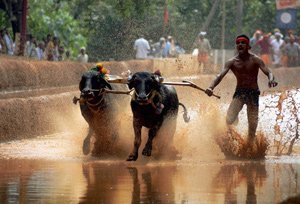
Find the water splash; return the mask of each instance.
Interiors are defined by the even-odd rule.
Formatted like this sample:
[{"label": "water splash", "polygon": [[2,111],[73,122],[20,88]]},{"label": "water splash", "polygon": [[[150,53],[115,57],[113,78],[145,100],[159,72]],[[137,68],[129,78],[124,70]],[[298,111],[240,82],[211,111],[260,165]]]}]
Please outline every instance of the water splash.
[{"label": "water splash", "polygon": [[221,150],[227,158],[236,159],[262,159],[266,156],[269,144],[266,138],[262,132],[259,132],[253,140],[254,141],[250,141],[240,134],[235,130],[233,128],[229,128],[231,129],[227,131],[222,134],[216,136],[215,139],[216,142],[219,146]]}]

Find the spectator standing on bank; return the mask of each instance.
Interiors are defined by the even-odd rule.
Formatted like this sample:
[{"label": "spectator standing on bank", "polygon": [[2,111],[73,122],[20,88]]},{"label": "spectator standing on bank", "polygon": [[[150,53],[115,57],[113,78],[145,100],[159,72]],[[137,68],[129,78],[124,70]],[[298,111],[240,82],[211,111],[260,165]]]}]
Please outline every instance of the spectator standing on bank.
[{"label": "spectator standing on bank", "polygon": [[37,59],[40,60],[44,60],[45,58],[44,49],[45,51],[45,46],[43,41],[41,41],[38,43],[38,47],[36,49],[37,55]]},{"label": "spectator standing on bank", "polygon": [[254,47],[256,46],[254,46],[257,42],[258,41],[262,39],[262,31],[258,30],[257,29],[253,35],[253,36],[250,40],[250,45],[252,48],[251,47],[251,52],[259,56],[260,54],[260,47],[258,46]]},{"label": "spectator standing on bank", "polygon": [[14,44],[12,39],[9,33],[5,27],[3,31],[3,36],[2,36],[6,46],[6,50],[8,55],[13,55],[14,51]]},{"label": "spectator standing on bank", "polygon": [[282,63],[281,62],[281,52],[280,48],[284,42],[282,38],[283,37],[281,33],[277,32],[274,34],[275,38],[271,42],[273,58],[271,59],[273,59],[273,63],[275,66],[276,67],[280,67]]},{"label": "spectator standing on bank", "polygon": [[175,45],[177,55],[181,54],[185,54],[185,51],[183,47],[181,47],[180,43],[176,42]]},{"label": "spectator standing on bank", "polygon": [[59,53],[60,41],[58,37],[56,36],[54,36],[53,39],[53,46],[54,44],[53,51],[53,61],[59,61],[59,55],[60,55]]},{"label": "spectator standing on bank", "polygon": [[162,57],[165,58],[169,57],[170,50],[171,48],[171,44],[172,36],[168,36],[164,47],[162,53]]},{"label": "spectator standing on bank", "polygon": [[65,55],[65,56],[64,60],[67,61],[71,61],[71,55],[69,50],[66,50]]},{"label": "spectator standing on bank", "polygon": [[65,49],[64,51],[64,46],[60,45],[58,49],[58,55],[59,53],[58,57],[58,61],[64,61],[64,55]]},{"label": "spectator standing on bank", "polygon": [[152,39],[151,38],[148,42],[150,47],[150,49],[147,56],[149,57],[147,58],[153,58],[154,56],[154,47],[153,46],[154,44]]},{"label": "spectator standing on bank", "polygon": [[169,42],[170,42],[169,57],[177,57],[176,46],[175,41],[173,37],[170,37]]},{"label": "spectator standing on bank", "polygon": [[294,67],[298,65],[298,58],[300,50],[299,45],[300,44],[296,43],[294,38],[292,38],[294,37],[290,38],[289,42],[286,46],[286,50],[288,58],[288,67]]},{"label": "spectator standing on bank", "polygon": [[136,55],[135,58],[138,59],[146,59],[148,58],[148,54],[150,51],[150,47],[149,42],[145,39],[143,35],[141,35],[136,41],[135,39],[134,46],[134,50],[136,51]]},{"label": "spectator standing on bank", "polygon": [[210,57],[211,47],[209,40],[205,37],[206,33],[207,32],[200,32],[198,36],[198,39],[196,44],[198,51],[198,59],[199,67],[203,66],[203,70],[205,74],[205,72],[210,72],[209,57]]},{"label": "spectator standing on bank", "polygon": [[260,56],[262,60],[266,66],[270,66],[271,64],[270,56],[271,52],[271,46],[269,38],[269,36],[268,34],[264,34],[262,39],[256,42],[255,46],[254,44],[254,49],[257,46],[261,47],[260,48]]},{"label": "spectator standing on bank", "polygon": [[46,39],[46,43],[45,54],[47,60],[52,61],[54,60],[54,55],[53,57],[54,51],[54,46],[53,39],[51,34],[48,34]]},{"label": "spectator standing on bank", "polygon": [[87,63],[88,61],[88,54],[87,56],[85,47],[81,47],[80,52],[80,53],[77,57],[77,61],[81,62],[82,63]]},{"label": "spectator standing on bank", "polygon": [[290,39],[287,35],[284,39],[284,41],[281,46],[280,48],[281,54],[281,63],[284,68],[287,68],[288,66],[288,59],[286,47],[289,42]]},{"label": "spectator standing on bank", "polygon": [[273,31],[273,35],[271,32],[269,35],[270,43],[274,38],[275,40],[275,34],[279,34],[278,33],[282,36],[280,37],[283,38],[283,34],[281,32],[279,28],[275,28]]},{"label": "spectator standing on bank", "polygon": [[6,48],[6,47],[3,37],[3,30],[0,30],[0,45],[1,49],[0,50],[0,54],[6,54],[7,53]]},{"label": "spectator standing on bank", "polygon": [[25,49],[24,56],[31,58],[37,59],[38,58],[37,55],[37,49],[36,51],[37,45],[36,38],[30,34],[28,36],[28,40],[25,45]]},{"label": "spectator standing on bank", "polygon": [[165,46],[165,44],[166,42],[164,37],[161,37],[159,40],[159,42],[154,43],[152,47],[153,47],[153,54],[154,58],[162,58],[162,53]]},{"label": "spectator standing on bank", "polygon": [[287,36],[291,39],[292,38],[296,39],[297,37],[297,35],[296,35],[294,30],[292,29],[288,29],[287,32]]}]

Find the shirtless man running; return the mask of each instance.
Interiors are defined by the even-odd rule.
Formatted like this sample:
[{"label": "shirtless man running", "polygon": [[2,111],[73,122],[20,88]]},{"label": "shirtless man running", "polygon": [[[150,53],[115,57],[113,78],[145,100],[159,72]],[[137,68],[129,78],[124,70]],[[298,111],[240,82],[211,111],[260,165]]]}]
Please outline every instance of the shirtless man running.
[{"label": "shirtless man running", "polygon": [[227,112],[226,121],[227,125],[232,125],[237,119],[239,113],[242,109],[243,105],[246,104],[247,106],[248,128],[248,138],[250,142],[254,140],[258,122],[259,98],[260,92],[257,81],[258,77],[259,69],[268,77],[269,81],[268,83],[269,87],[274,87],[278,84],[275,80],[273,75],[270,70],[259,57],[252,53],[247,52],[251,49],[249,44],[249,40],[248,36],[244,35],[240,35],[236,37],[236,47],[238,54],[226,62],[224,67],[220,73],[216,77],[212,82],[208,89],[204,92],[209,96],[213,95],[213,90],[222,80],[225,75],[231,70],[235,76],[237,80],[237,84],[236,89],[229,107]]}]

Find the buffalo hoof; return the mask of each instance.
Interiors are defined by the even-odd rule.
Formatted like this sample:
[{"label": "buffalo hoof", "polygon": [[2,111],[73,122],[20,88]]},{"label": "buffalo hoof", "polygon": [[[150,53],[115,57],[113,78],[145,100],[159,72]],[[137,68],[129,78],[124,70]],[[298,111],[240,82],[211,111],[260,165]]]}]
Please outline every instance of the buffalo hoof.
[{"label": "buffalo hoof", "polygon": [[145,147],[142,152],[143,155],[146,156],[151,156],[152,149],[150,148]]},{"label": "buffalo hoof", "polygon": [[130,154],[126,160],[127,161],[136,161],[138,157],[138,155]]},{"label": "buffalo hoof", "polygon": [[90,150],[90,138],[87,137],[86,139],[85,137],[82,148],[84,155],[85,155],[89,154]]}]

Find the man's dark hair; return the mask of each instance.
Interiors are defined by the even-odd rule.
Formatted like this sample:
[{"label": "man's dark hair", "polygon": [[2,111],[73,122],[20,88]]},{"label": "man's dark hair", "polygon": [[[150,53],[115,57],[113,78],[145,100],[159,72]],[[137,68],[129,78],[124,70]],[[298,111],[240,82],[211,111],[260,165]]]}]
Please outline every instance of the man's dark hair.
[{"label": "man's dark hair", "polygon": [[250,40],[248,36],[244,34],[240,34],[242,35],[238,35],[236,38],[236,39],[242,37],[246,38],[246,39]]}]

